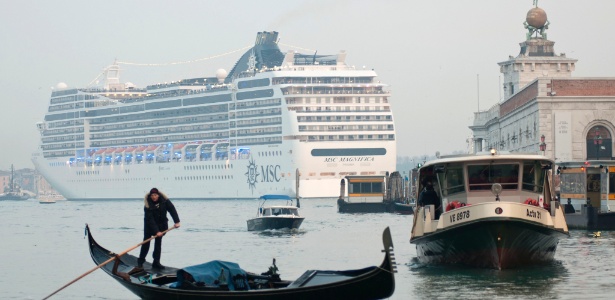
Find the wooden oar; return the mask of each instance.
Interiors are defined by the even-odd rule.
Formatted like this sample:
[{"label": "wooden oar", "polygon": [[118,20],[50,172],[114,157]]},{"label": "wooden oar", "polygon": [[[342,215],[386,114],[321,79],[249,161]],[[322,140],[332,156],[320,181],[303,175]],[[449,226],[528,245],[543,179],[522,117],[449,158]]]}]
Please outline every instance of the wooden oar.
[{"label": "wooden oar", "polygon": [[[127,249],[113,257],[102,263],[93,268],[65,285],[60,288],[44,298],[42,299],[45,300],[49,298],[60,291],[77,281],[103,266],[127,253],[132,250],[156,238],[156,236],[153,236],[143,241],[138,244]],[[173,225],[172,227],[162,232],[164,234],[176,228]]]}]

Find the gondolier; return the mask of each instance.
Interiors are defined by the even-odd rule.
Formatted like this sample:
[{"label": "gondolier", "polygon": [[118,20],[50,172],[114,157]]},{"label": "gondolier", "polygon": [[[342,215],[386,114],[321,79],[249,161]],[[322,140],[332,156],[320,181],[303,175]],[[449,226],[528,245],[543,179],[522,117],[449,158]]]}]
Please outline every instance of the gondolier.
[{"label": "gondolier", "polygon": [[[146,240],[153,236],[156,236],[153,254],[153,259],[152,268],[163,269],[165,268],[160,262],[163,232],[168,228],[168,221],[167,214],[169,212],[174,222],[174,227],[176,228],[180,227],[180,220],[177,212],[171,201],[162,193],[156,188],[152,188],[149,193],[145,196],[144,203],[144,240]],[[148,242],[141,246],[140,255],[138,261],[138,267],[142,268],[149,249],[150,243]]]}]

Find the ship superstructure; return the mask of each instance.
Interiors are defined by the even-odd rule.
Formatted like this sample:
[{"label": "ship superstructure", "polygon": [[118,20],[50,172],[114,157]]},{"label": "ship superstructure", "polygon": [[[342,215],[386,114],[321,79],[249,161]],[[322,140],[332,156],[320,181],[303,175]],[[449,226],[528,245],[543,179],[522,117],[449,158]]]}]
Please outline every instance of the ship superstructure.
[{"label": "ship superstructure", "polygon": [[346,65],[344,52],[334,55],[301,54],[294,51],[282,52],[278,46],[278,32],[260,32],[253,47],[240,58],[230,72],[219,69],[214,77],[192,78],[169,83],[151,85],[143,90],[119,80],[120,67],[117,63],[104,70],[104,85],[96,88],[68,89],[61,86],[52,92],[48,111],[43,122],[37,123],[41,136],[40,148],[32,157],[35,166],[58,192],[68,199],[140,199],[149,189],[156,186],[175,199],[225,199],[256,198],[264,194],[284,194],[294,197],[299,186],[301,198],[322,197],[337,197],[340,179],[349,175],[383,175],[394,170],[396,163],[395,129],[386,85],[379,82],[375,71]]}]

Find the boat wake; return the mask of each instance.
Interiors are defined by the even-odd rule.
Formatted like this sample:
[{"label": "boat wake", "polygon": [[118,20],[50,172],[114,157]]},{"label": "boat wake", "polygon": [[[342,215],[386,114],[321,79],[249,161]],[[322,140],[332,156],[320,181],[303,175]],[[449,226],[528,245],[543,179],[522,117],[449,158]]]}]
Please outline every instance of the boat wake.
[{"label": "boat wake", "polygon": [[294,229],[284,228],[282,229],[269,229],[261,231],[255,232],[253,233],[261,236],[278,237],[293,236],[302,235],[306,233],[307,232],[301,229]]}]

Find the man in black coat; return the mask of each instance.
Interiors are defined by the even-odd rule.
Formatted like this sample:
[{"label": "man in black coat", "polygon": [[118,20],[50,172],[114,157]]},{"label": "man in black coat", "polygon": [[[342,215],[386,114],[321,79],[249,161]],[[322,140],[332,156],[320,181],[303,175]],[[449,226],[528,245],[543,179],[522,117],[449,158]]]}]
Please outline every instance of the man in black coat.
[{"label": "man in black coat", "polygon": [[441,203],[439,197],[434,189],[432,180],[429,178],[423,181],[424,188],[419,195],[418,204],[420,206],[434,205],[434,209],[435,209],[434,213],[435,219],[439,219],[441,211]]},{"label": "man in black coat", "polygon": [[[160,263],[163,232],[168,229],[168,222],[167,213],[170,213],[174,223],[174,227],[176,228],[180,227],[180,220],[177,212],[174,206],[170,200],[156,188],[152,188],[149,193],[145,196],[144,203],[144,240],[146,240],[153,236],[156,236],[153,254],[153,261],[152,268],[164,269],[164,266]],[[141,249],[138,261],[138,266],[142,268],[149,249],[150,243],[148,242],[141,246]]]}]

